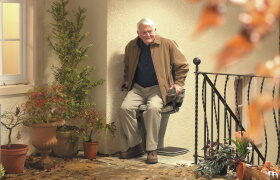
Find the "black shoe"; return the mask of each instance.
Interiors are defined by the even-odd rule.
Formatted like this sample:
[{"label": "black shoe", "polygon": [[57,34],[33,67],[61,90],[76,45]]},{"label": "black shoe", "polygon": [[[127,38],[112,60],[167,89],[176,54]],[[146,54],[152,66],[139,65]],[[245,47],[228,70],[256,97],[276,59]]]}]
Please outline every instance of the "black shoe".
[{"label": "black shoe", "polygon": [[120,155],[120,157],[118,158],[123,159],[127,159],[136,157],[144,155],[144,151],[141,145],[142,144],[139,144],[135,146],[130,148],[125,152],[121,152]]}]

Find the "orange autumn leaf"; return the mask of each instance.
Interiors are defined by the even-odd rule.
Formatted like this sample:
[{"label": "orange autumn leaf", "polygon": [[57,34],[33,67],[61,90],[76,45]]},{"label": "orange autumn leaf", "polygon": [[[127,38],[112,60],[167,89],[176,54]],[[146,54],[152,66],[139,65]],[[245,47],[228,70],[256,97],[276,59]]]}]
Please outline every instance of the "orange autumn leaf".
[{"label": "orange autumn leaf", "polygon": [[272,109],[274,107],[279,107],[280,103],[280,99],[274,99],[268,94],[261,94],[263,95],[259,96],[252,100],[247,109],[249,120],[249,128],[248,128],[246,136],[250,139],[256,144],[260,144],[261,143],[261,139],[263,136],[263,129],[265,124],[264,123],[263,113],[268,110]]},{"label": "orange autumn leaf", "polygon": [[217,65],[217,70],[219,70],[234,62],[238,61],[239,58],[244,55],[252,51],[253,47],[254,47],[253,43],[248,40],[243,34],[238,34],[230,39],[226,44],[224,48],[218,53],[216,57]]},{"label": "orange autumn leaf", "polygon": [[246,26],[250,28],[250,37],[252,41],[257,42],[262,38],[266,36],[271,30],[272,29],[276,19],[275,18],[272,14],[268,14],[268,12],[266,11],[259,11],[255,10],[247,13],[242,13],[244,14],[240,15],[240,21]]},{"label": "orange autumn leaf", "polygon": [[216,57],[217,63],[217,69],[219,70],[224,67],[237,61],[243,56],[249,53],[254,49],[256,44],[267,35],[272,31],[274,25],[277,24],[277,20],[279,19],[280,13],[279,7],[280,1],[278,0],[253,0],[246,3],[247,7],[247,11],[239,16],[240,20],[243,24],[242,28],[240,33],[232,38],[225,44],[224,48],[220,51]]},{"label": "orange autumn leaf", "polygon": [[[273,60],[269,60],[265,62],[258,65],[256,69],[256,74],[262,76],[268,76],[278,78],[280,77],[280,55],[277,55]],[[280,80],[278,79],[277,79],[278,81]]]},{"label": "orange autumn leaf", "polygon": [[224,21],[224,16],[222,10],[221,12],[222,7],[218,7],[223,5],[221,5],[217,4],[215,5],[206,5],[203,10],[198,24],[196,30],[193,34],[193,36],[196,36],[203,32],[210,27],[217,26],[221,25]]},{"label": "orange autumn leaf", "polygon": [[251,21],[250,25],[253,26],[258,26],[263,24],[266,23],[265,17],[266,13],[265,12],[253,11],[250,13],[251,17]]}]

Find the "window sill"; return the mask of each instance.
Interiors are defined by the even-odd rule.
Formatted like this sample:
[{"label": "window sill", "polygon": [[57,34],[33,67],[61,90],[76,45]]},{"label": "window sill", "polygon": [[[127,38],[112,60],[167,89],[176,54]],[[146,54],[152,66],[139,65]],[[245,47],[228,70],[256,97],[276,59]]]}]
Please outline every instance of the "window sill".
[{"label": "window sill", "polygon": [[27,93],[29,89],[33,88],[34,86],[32,84],[26,85],[21,84],[17,85],[14,85],[0,86],[0,96],[11,95],[15,95]]}]

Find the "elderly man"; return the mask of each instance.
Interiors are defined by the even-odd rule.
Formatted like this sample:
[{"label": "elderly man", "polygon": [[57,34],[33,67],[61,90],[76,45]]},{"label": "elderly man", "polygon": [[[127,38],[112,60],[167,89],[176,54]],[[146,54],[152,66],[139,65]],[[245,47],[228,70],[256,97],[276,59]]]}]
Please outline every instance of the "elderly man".
[{"label": "elderly man", "polygon": [[121,118],[120,123],[122,136],[125,144],[124,145],[125,149],[120,154],[120,158],[125,159],[143,155],[144,153],[143,149],[141,145],[142,140],[138,128],[136,116],[136,112],[140,104],[147,104],[147,110],[143,112],[143,116],[146,133],[146,140],[147,164],[158,163],[157,152],[158,137],[161,120],[161,108],[168,103],[167,100],[167,90],[174,88],[178,94],[182,89],[188,70],[188,64],[185,57],[179,49],[174,41],[164,38],[156,34],[156,28],[154,23],[151,19],[144,18],[139,21],[137,25],[137,31],[138,37],[129,42],[125,49],[124,66],[124,81],[121,87],[126,87],[129,91],[124,100],[121,106],[120,112]]}]

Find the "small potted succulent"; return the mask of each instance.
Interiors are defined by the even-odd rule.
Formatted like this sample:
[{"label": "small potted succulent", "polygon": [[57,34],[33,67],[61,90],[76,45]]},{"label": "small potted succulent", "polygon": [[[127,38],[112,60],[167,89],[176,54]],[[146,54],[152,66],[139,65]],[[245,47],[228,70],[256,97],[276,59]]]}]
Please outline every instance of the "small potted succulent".
[{"label": "small potted succulent", "polygon": [[245,160],[247,156],[249,153],[249,145],[250,141],[246,135],[246,132],[242,131],[239,131],[235,133],[235,140],[233,139],[229,139],[235,146],[236,152],[236,156],[235,167],[236,173],[239,179],[243,179],[245,176],[247,166],[245,162]]},{"label": "small potted succulent", "polygon": [[[4,111],[4,113],[0,115],[1,119],[1,122],[2,126],[6,128],[8,131],[8,144],[6,145],[1,145],[1,159],[3,164],[4,170],[5,168],[6,173],[19,173],[23,171],[24,166],[28,149],[28,145],[22,144],[12,144],[11,142],[13,132],[16,127],[21,125],[23,123],[24,119],[24,112],[19,108],[21,107],[16,107],[15,111]],[[20,134],[16,137],[20,138]]]},{"label": "small potted succulent", "polygon": [[54,166],[54,164],[47,155],[51,152],[51,148],[57,143],[56,134],[56,130],[57,126],[61,126],[65,123],[64,119],[66,115],[65,114],[67,110],[67,100],[66,96],[63,92],[64,87],[63,86],[52,84],[54,85],[41,86],[35,87],[27,93],[27,99],[24,105],[24,111],[26,115],[26,118],[23,124],[32,128],[32,145],[40,151],[41,156],[41,160],[34,164],[34,167],[40,169],[48,169]]},{"label": "small potted succulent", "polygon": [[81,111],[79,115],[80,118],[84,120],[83,124],[79,129],[79,135],[83,138],[84,156],[88,159],[95,159],[97,154],[98,148],[98,141],[95,140],[96,134],[101,130],[108,130],[113,133],[115,129],[115,127],[114,123],[108,124],[103,123],[103,119],[104,119],[100,113],[94,108],[89,108],[89,109]]},{"label": "small potted succulent", "polygon": [[233,139],[229,139],[235,146],[237,157],[240,158],[241,162],[242,160],[243,162],[249,153],[249,142],[248,137],[247,139],[244,135],[245,132],[241,131],[239,131],[235,133],[235,140]]}]

